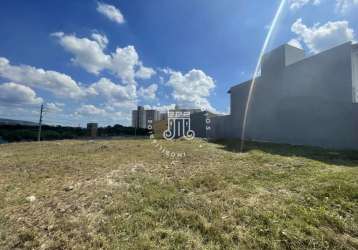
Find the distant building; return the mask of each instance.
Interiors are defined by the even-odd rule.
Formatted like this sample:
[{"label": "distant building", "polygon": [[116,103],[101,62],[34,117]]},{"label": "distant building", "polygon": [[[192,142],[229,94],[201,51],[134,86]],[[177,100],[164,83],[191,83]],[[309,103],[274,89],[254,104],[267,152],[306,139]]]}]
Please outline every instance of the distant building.
[{"label": "distant building", "polygon": [[167,112],[163,113],[160,113],[160,120],[167,120],[168,116]]},{"label": "distant building", "polygon": [[155,122],[160,120],[160,112],[156,110],[147,110],[145,111],[146,119],[146,128],[150,129],[150,128],[153,124]]},{"label": "distant building", "polygon": [[144,107],[140,106],[138,106],[137,110],[133,110],[132,113],[132,126],[136,128],[140,128],[144,129],[150,127],[150,124],[152,124],[156,121],[159,121],[160,119],[160,112],[156,110],[145,110]]},{"label": "distant building", "polygon": [[146,128],[146,119],[144,107],[140,106],[138,106],[137,110],[133,110],[132,113],[132,126],[136,128]]},{"label": "distant building", "polygon": [[97,137],[98,124],[96,123],[88,123],[87,126],[88,135],[91,137]]}]

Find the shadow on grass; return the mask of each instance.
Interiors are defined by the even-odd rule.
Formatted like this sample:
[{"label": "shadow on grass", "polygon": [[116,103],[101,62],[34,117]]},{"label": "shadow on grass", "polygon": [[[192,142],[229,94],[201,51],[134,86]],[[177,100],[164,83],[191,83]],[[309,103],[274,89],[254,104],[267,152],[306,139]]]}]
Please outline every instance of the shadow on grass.
[{"label": "shadow on grass", "polygon": [[[262,142],[258,142],[246,141],[245,146],[244,152],[248,152],[254,150],[259,150],[273,155],[277,155],[289,157],[297,156],[319,161],[327,164],[347,166],[350,167],[358,167],[358,151],[350,150],[343,150],[325,149],[317,147],[305,146],[296,146],[285,144],[278,144]],[[240,153],[240,145],[241,141],[238,139],[234,139],[232,140],[210,140],[210,142],[216,144],[221,145],[223,149],[232,152]]]}]

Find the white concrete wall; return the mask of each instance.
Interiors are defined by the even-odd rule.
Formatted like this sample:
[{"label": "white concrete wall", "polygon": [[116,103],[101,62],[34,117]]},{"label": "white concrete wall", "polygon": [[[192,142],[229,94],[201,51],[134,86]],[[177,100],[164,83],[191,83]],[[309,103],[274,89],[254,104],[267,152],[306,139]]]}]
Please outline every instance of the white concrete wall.
[{"label": "white concrete wall", "polygon": [[[279,62],[276,69],[274,64],[264,65],[262,75],[257,81],[248,115],[246,139],[294,144],[310,145],[337,148],[358,148],[357,104],[352,104],[352,78],[358,79],[355,72],[356,67],[352,60],[358,62],[357,54],[352,53],[355,49],[349,42],[337,47],[311,57],[301,60],[302,53],[296,51],[286,54],[292,48],[283,46],[273,51],[278,54],[270,56],[275,59],[265,61],[272,63],[282,59],[282,55],[289,55],[289,66],[284,56],[285,68]],[[245,83],[231,88],[231,117],[227,124],[232,132],[230,135],[225,134],[226,137],[235,138],[240,138],[242,119],[250,83]],[[298,62],[292,63],[295,59],[295,52],[298,57]],[[221,122],[217,122],[222,126]]]},{"label": "white concrete wall", "polygon": [[358,103],[358,44],[352,46],[352,69],[353,87],[353,93],[352,97],[353,99],[353,103]]}]

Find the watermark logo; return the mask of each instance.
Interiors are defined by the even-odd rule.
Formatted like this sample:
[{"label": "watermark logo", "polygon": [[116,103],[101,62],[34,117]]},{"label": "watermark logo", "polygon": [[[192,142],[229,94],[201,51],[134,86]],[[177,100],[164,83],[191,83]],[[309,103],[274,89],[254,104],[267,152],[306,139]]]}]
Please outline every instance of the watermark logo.
[{"label": "watermark logo", "polygon": [[[192,140],[196,137],[200,137],[204,140],[208,140],[210,130],[212,130],[211,117],[207,109],[203,107],[199,109],[187,110],[168,110],[165,119],[159,121],[147,120],[147,128],[150,132],[150,139],[154,148],[164,156],[173,160],[179,160],[185,158],[188,152],[178,152],[171,149],[170,143],[165,143],[159,139],[164,138],[168,142],[178,138],[183,138],[187,140]],[[202,106],[198,102],[196,106]],[[198,147],[203,147],[200,143]],[[196,115],[196,118],[192,117]]]},{"label": "watermark logo", "polygon": [[195,138],[195,133],[191,128],[191,113],[188,111],[168,111],[167,126],[167,130],[164,131],[163,134],[164,139],[169,140],[171,140],[175,138],[183,138],[189,140],[191,140]]},{"label": "watermark logo", "polygon": [[168,158],[175,159],[180,159],[185,157],[187,153],[183,152],[175,152],[168,149],[165,146],[161,145],[157,139],[155,139],[155,137],[153,133],[153,120],[148,120],[148,128],[150,131],[150,138],[154,147],[163,155],[164,155]]}]

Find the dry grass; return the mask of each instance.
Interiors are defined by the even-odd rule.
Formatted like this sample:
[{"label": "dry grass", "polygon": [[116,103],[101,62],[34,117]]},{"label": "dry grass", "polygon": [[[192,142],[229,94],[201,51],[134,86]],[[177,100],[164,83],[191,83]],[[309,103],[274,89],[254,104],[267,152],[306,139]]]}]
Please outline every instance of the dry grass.
[{"label": "dry grass", "polygon": [[[160,145],[174,152],[186,152],[186,157],[174,160],[165,157],[150,140],[125,140],[121,141],[69,141],[0,145],[0,249],[198,249],[358,249],[358,161],[356,152],[335,152],[311,148],[256,144],[250,144],[247,152],[243,154],[235,153],[237,142],[208,143],[200,140],[192,142],[181,141],[171,142],[159,141]],[[36,197],[35,201],[28,201],[30,196]]]}]

